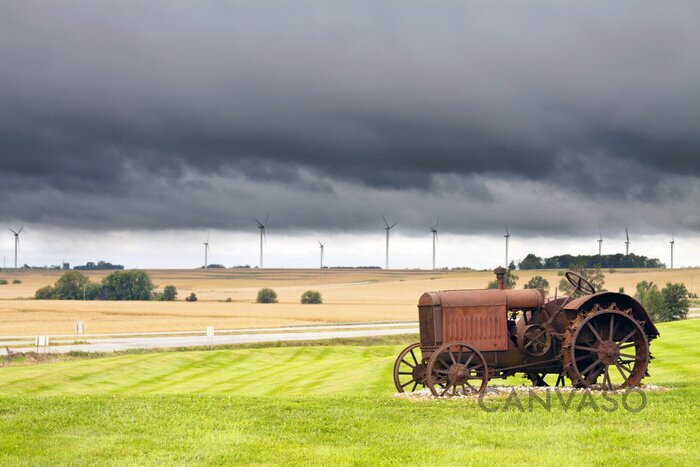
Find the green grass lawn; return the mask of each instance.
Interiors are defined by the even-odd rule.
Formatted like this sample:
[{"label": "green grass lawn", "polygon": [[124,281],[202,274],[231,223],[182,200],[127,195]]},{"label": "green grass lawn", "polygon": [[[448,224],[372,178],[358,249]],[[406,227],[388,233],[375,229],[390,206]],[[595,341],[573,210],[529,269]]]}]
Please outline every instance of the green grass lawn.
[{"label": "green grass lawn", "polygon": [[356,346],[320,346],[149,353],[0,368],[0,464],[220,464],[243,463],[268,464],[547,464],[700,464],[699,446],[700,430],[700,319],[659,325],[663,337],[653,343],[652,377],[644,381],[672,388],[671,392],[647,393],[647,407],[637,414],[622,410],[607,412],[590,406],[577,410],[581,397],[577,396],[568,411],[554,403],[551,412],[536,405],[533,410],[484,412],[475,401],[409,401],[392,398],[391,364],[402,346],[392,345]]}]

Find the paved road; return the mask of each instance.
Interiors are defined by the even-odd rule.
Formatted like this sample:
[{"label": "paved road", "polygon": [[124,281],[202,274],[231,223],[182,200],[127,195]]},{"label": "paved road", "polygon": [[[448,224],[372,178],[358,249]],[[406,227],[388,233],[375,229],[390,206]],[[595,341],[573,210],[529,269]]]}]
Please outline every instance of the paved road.
[{"label": "paved road", "polygon": [[[97,339],[88,339],[86,344],[76,344],[53,346],[46,347],[46,351],[50,353],[67,353],[73,351],[96,352],[108,352],[135,349],[152,349],[205,346],[210,345],[206,336],[175,336],[173,337],[132,337]],[[339,330],[304,332],[265,333],[255,333],[231,335],[215,335],[213,339],[213,345],[252,343],[287,341],[295,341],[366,337],[409,334],[418,332],[417,326],[408,324],[404,327],[398,328],[347,330]],[[21,348],[12,348],[12,351],[24,352],[35,351],[36,347],[25,347]],[[6,349],[0,349],[0,355],[6,355]]]}]

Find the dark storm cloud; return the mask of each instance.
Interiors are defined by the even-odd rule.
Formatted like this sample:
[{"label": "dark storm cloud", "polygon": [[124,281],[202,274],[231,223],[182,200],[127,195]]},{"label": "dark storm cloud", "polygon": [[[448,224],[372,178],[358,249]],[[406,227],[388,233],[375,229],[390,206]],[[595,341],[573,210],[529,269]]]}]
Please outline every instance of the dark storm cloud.
[{"label": "dark storm cloud", "polygon": [[[0,182],[6,199],[1,218],[106,229],[117,227],[184,228],[194,224],[233,229],[247,227],[250,216],[273,210],[281,228],[363,229],[375,223],[378,211],[396,212],[407,226],[419,227],[438,210],[453,216],[455,230],[487,231],[507,216],[524,231],[575,232],[605,222],[631,223],[650,230],[662,230],[672,224],[700,230],[695,208],[700,164],[700,60],[697,55],[699,6],[690,2],[641,6],[633,2],[577,5],[531,2],[494,5],[490,2],[424,4],[401,2],[348,2],[344,5],[319,2],[15,2],[0,5]],[[572,205],[584,210],[575,220],[555,221],[550,214],[566,215]],[[544,215],[533,213],[524,200],[547,207]]]}]

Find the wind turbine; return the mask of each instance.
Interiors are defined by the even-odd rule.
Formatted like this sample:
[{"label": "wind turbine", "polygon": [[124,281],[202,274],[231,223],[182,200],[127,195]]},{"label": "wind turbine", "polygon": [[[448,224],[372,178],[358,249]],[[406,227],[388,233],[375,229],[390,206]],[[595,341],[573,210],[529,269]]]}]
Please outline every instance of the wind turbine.
[{"label": "wind turbine", "polygon": [[629,247],[630,243],[628,230],[626,227],[626,239],[625,243],[626,247],[626,256],[629,255]]},{"label": "wind turbine", "polygon": [[325,243],[323,243],[319,241],[320,251],[320,267],[322,270],[323,266],[324,252]]},{"label": "wind turbine", "polygon": [[672,239],[670,243],[671,247],[671,269],[673,269],[674,255],[674,249],[675,239],[673,233],[672,235]]},{"label": "wind turbine", "polygon": [[390,231],[396,224],[396,222],[390,225],[389,224],[385,217],[382,214],[382,219],[384,220],[386,227],[385,226],[386,234],[386,243],[385,264],[385,269],[389,270],[389,241]]},{"label": "wind turbine", "polygon": [[255,221],[257,222],[260,233],[260,253],[259,266],[261,270],[263,267],[263,244],[266,240],[266,236],[265,231],[267,222],[269,217],[269,212],[265,218],[264,222],[259,221],[256,217]]},{"label": "wind turbine", "polygon": [[599,239],[597,240],[599,247],[599,256],[603,257],[602,256],[602,244],[603,242],[602,233],[599,229]]},{"label": "wind turbine", "polygon": [[504,223],[506,234],[504,235],[505,241],[505,266],[507,269],[509,265],[508,261],[509,257],[508,251],[509,245],[509,240],[510,236],[507,224]]},{"label": "wind turbine", "polygon": [[438,236],[439,217],[438,216],[435,226],[430,228],[430,230],[432,233],[432,269],[435,270],[436,266],[436,244]]},{"label": "wind turbine", "polygon": [[208,253],[210,248],[209,245],[209,236],[208,234],[206,242],[203,243],[204,247],[204,269],[207,269],[208,263]]},{"label": "wind turbine", "polygon": [[22,231],[24,226],[21,226],[18,231],[14,231],[13,229],[8,229],[13,233],[14,237],[14,268],[17,269],[18,259],[18,258],[19,236]]}]

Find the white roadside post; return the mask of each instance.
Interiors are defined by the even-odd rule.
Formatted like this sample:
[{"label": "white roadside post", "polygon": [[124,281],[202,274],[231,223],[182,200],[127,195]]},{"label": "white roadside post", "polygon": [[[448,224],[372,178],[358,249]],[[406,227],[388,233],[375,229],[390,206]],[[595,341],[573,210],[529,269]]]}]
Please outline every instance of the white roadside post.
[{"label": "white roadside post", "polygon": [[47,336],[36,336],[35,339],[35,343],[37,350],[37,354],[39,354],[39,351],[40,347],[44,347],[44,353],[47,353],[47,348],[49,344],[49,337]]},{"label": "white roadside post", "polygon": [[211,349],[213,345],[214,335],[214,327],[210,326],[209,325],[206,329],[207,342],[209,347]]},{"label": "white roadside post", "polygon": [[77,320],[76,323],[76,332],[77,336],[80,336],[85,334],[85,322],[82,320]]}]

